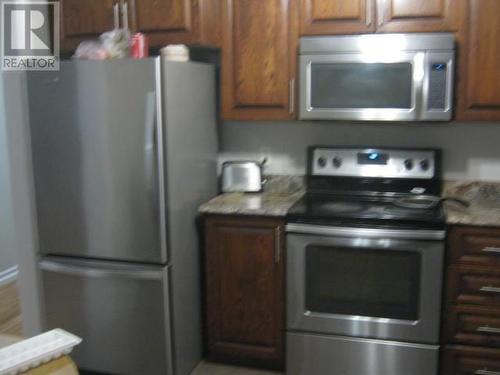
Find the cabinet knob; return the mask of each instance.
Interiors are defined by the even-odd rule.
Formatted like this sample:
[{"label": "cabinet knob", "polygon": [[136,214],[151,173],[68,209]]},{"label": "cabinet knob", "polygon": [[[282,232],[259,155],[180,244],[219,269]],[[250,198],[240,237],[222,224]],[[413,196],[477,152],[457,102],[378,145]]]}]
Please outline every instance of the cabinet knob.
[{"label": "cabinet knob", "polygon": [[126,1],[124,1],[122,7],[122,17],[123,27],[126,31],[127,30],[129,29],[128,20],[128,2]]},{"label": "cabinet knob", "polygon": [[366,13],[366,26],[370,26],[372,23],[373,7],[372,2],[371,0],[367,0],[365,1]]},{"label": "cabinet knob", "polygon": [[114,25],[114,30],[119,29],[119,4],[117,3],[116,2],[113,6]]}]

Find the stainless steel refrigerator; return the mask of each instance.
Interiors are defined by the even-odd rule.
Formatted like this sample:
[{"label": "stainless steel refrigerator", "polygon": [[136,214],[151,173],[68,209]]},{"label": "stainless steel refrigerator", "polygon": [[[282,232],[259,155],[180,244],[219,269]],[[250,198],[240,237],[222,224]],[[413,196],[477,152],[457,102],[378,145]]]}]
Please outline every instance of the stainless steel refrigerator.
[{"label": "stainless steel refrigerator", "polygon": [[201,326],[199,246],[195,220],[198,205],[216,194],[216,155],[217,149],[214,68],[208,64],[189,62],[167,62],[158,57],[143,60],[83,61],[62,62],[60,72],[28,72],[29,110],[36,199],[43,306],[46,328],[61,327],[82,337],[84,342],[73,351],[79,368],[113,374],[156,375],[165,374],[188,375],[201,358]]}]

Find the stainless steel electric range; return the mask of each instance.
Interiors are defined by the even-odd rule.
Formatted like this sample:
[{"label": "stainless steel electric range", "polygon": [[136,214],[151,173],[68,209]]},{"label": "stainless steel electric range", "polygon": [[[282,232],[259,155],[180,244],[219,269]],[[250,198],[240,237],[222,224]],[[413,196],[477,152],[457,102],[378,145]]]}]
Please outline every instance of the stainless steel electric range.
[{"label": "stainless steel electric range", "polygon": [[287,375],[435,375],[438,371],[439,336],[445,229],[445,219],[439,196],[441,187],[439,151],[430,149],[405,149],[310,147],[308,157],[307,195],[290,209],[287,220]]}]

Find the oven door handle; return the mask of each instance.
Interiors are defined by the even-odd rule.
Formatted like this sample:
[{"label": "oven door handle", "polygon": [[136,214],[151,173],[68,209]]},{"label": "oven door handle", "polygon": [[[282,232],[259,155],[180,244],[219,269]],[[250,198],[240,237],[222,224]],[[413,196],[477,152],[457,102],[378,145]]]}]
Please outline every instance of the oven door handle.
[{"label": "oven door handle", "polygon": [[420,240],[443,240],[445,237],[445,230],[426,230],[392,229],[367,228],[345,227],[339,227],[291,223],[286,225],[286,233],[292,233],[329,236],[352,237],[377,238],[411,239]]}]

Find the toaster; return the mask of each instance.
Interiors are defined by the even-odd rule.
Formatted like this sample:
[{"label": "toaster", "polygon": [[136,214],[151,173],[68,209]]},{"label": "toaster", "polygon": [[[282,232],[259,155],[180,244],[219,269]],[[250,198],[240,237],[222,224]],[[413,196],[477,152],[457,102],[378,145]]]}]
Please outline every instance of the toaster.
[{"label": "toaster", "polygon": [[222,192],[258,192],[262,191],[264,181],[262,178],[262,167],[265,161],[261,163],[254,161],[227,161],[222,164],[222,177],[221,188]]}]

